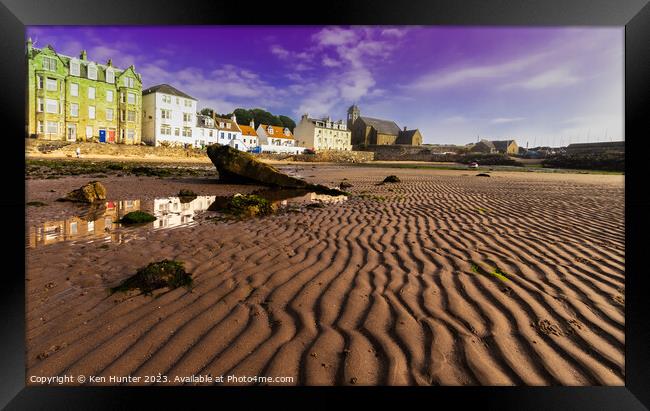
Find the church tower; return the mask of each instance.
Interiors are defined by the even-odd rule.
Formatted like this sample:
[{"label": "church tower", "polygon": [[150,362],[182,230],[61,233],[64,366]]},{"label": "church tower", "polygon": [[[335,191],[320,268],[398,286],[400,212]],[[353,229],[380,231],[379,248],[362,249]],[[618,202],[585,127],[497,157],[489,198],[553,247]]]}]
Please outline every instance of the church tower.
[{"label": "church tower", "polygon": [[360,111],[359,107],[355,104],[351,105],[348,110],[347,121],[347,126],[348,130],[352,130],[352,126],[353,124],[360,115]]}]

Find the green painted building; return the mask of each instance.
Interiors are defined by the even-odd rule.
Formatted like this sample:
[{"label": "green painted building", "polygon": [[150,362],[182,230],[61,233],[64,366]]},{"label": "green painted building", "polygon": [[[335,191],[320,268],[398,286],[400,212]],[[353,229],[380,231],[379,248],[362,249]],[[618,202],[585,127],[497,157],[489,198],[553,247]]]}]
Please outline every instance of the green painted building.
[{"label": "green painted building", "polygon": [[79,57],[72,57],[59,54],[49,45],[41,49],[33,47],[31,38],[27,42],[27,82],[26,133],[27,137],[51,140],[80,141],[99,141],[132,144],[140,144],[141,138],[142,80],[133,65],[125,69],[114,67],[110,59],[105,65],[88,60],[86,51],[82,51]]}]

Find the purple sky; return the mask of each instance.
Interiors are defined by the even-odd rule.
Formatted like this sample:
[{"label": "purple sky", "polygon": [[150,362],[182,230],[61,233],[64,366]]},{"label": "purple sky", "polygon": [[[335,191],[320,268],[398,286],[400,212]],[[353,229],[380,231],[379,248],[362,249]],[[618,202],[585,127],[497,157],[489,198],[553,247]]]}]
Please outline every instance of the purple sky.
[{"label": "purple sky", "polygon": [[523,146],[566,144],[572,142],[623,140],[623,28],[584,28],[405,27],[262,27],[175,26],[165,27],[102,27],[34,26],[26,31],[40,48],[50,43],[59,53],[78,56],[80,49],[87,49],[89,59],[104,62],[110,57],[118,68],[134,64],[143,77],[144,87],[166,82],[199,99],[199,108],[211,107],[224,114],[237,107],[259,107],[297,119],[306,112],[313,116],[331,115],[334,119],[345,118],[347,107],[356,101],[363,115],[394,120],[401,127],[420,128],[426,143],[466,143],[476,141],[477,137],[493,139],[514,138]]}]

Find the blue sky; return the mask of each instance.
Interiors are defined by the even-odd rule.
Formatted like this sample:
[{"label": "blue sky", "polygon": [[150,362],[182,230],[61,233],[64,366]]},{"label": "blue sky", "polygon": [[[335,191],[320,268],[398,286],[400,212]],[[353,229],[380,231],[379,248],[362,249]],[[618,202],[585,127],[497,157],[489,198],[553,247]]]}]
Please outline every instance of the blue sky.
[{"label": "blue sky", "polygon": [[514,138],[523,146],[567,144],[571,142],[622,140],[623,136],[623,28],[558,27],[538,28],[454,27],[356,27],[280,27],[276,26],[226,27],[211,26],[129,27],[38,26],[28,28],[27,33],[40,48],[50,43],[59,53],[77,56],[82,48],[87,50],[89,59],[104,62],[110,57],[119,68],[133,64],[143,77],[144,87],[162,83],[168,83],[197,98],[200,107],[210,107],[225,114],[237,107],[260,107],[298,120],[301,114],[345,118],[347,107],[354,103],[359,105],[363,115],[394,120],[401,127],[420,128],[426,143],[468,143],[480,138],[497,139]]}]

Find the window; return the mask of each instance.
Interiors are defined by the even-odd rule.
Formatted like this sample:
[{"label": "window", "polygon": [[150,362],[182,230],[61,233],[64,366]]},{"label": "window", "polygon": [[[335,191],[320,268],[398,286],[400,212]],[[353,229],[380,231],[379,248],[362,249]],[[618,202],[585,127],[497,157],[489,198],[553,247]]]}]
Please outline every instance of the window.
[{"label": "window", "polygon": [[213,132],[211,129],[209,132],[209,137],[213,137]]},{"label": "window", "polygon": [[52,91],[56,91],[57,89],[57,79],[47,78],[46,82],[46,86],[47,90]]},{"label": "window", "polygon": [[223,141],[225,134],[224,132],[223,132],[220,133],[220,137]]},{"label": "window", "polygon": [[114,72],[112,68],[107,68],[106,71],[106,82],[113,84],[115,81],[115,77]]},{"label": "window", "polygon": [[192,121],[192,117],[191,113],[183,113],[183,121],[187,122],[191,122]]},{"label": "window", "polygon": [[37,103],[37,112],[43,112],[44,108],[43,100],[42,98],[38,98]]},{"label": "window", "polygon": [[93,64],[89,64],[87,69],[88,71],[88,78],[94,80],[98,79],[97,78],[97,67]]},{"label": "window", "polygon": [[126,102],[126,97],[124,92],[121,92],[120,95],[121,102],[124,103]]},{"label": "window", "polygon": [[192,129],[188,127],[184,127],[183,130],[183,136],[186,137],[191,137],[192,135]]},{"label": "window", "polygon": [[57,100],[51,99],[46,99],[46,112],[49,113],[54,113],[54,114],[58,113],[58,104]]},{"label": "window", "polygon": [[57,67],[57,63],[56,58],[48,57],[43,57],[42,63],[43,65],[43,69],[45,70],[52,71],[56,71]]},{"label": "window", "polygon": [[79,105],[76,103],[71,103],[70,106],[70,116],[73,117],[78,117],[78,113]]},{"label": "window", "polygon": [[89,87],[88,90],[88,98],[91,99],[95,99],[95,96],[96,92],[95,87]]},{"label": "window", "polygon": [[168,125],[161,125],[161,127],[160,134],[165,135],[171,135],[171,127]]},{"label": "window", "polygon": [[180,104],[180,100],[177,96],[176,98],[176,105],[179,105]]},{"label": "window", "polygon": [[37,128],[37,132],[39,133],[43,133],[43,122],[39,120],[38,123]]},{"label": "window", "polygon": [[129,140],[133,140],[135,136],[135,130],[131,129],[127,130],[127,139]]},{"label": "window", "polygon": [[127,121],[132,122],[136,121],[135,120],[135,111],[133,110],[129,110],[128,112],[128,116]]},{"label": "window", "polygon": [[192,105],[192,104],[191,100],[186,100],[184,101],[185,107],[191,107]]},{"label": "window", "polygon": [[180,129],[179,128],[175,128],[174,134],[175,136],[179,136],[180,132]]},{"label": "window", "polygon": [[88,106],[88,115],[89,119],[95,119],[95,106]]},{"label": "window", "polygon": [[232,138],[232,137],[231,133],[228,133],[228,139],[231,140]]},{"label": "window", "polygon": [[79,87],[78,83],[71,83],[70,86],[70,92],[71,96],[77,97],[79,94]]},{"label": "window", "polygon": [[161,112],[161,118],[164,119],[171,119],[171,110],[162,109]]},{"label": "window", "polygon": [[172,100],[171,96],[167,95],[162,95],[162,97],[161,98],[163,103],[171,103],[172,101]]},{"label": "window", "polygon": [[124,122],[125,120],[125,110],[120,110],[120,121]]},{"label": "window", "polygon": [[107,90],[106,93],[106,101],[109,102],[113,102],[114,94],[115,93],[111,90]]},{"label": "window", "polygon": [[70,74],[76,76],[80,76],[80,65],[79,61],[73,59],[70,63]]},{"label": "window", "polygon": [[78,226],[77,222],[71,222],[70,225],[70,234],[77,234],[77,230]]},{"label": "window", "polygon": [[136,102],[135,94],[130,92],[128,93],[127,94],[127,98],[128,104],[135,104]]},{"label": "window", "polygon": [[43,87],[43,77],[41,76],[37,76],[37,87],[38,89],[42,89]]},{"label": "window", "polygon": [[48,121],[47,124],[46,132],[51,134],[54,133],[58,133],[58,122],[50,121]]},{"label": "window", "polygon": [[226,123],[226,128],[229,129],[231,128],[231,123]]},{"label": "window", "polygon": [[113,109],[106,109],[106,120],[108,121],[112,121],[114,116],[114,112]]},{"label": "window", "polygon": [[129,77],[124,77],[124,82],[123,82],[125,87],[134,88],[134,79]]}]

